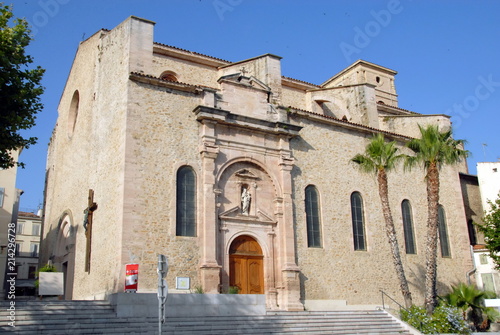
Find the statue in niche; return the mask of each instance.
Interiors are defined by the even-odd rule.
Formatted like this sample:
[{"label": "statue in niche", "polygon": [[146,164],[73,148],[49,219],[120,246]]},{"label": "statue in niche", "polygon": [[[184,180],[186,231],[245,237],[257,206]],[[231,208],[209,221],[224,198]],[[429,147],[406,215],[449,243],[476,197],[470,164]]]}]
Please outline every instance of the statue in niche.
[{"label": "statue in niche", "polygon": [[241,198],[241,202],[242,214],[248,215],[249,213],[250,204],[251,200],[251,195],[249,190],[248,187],[243,187],[242,190]]}]

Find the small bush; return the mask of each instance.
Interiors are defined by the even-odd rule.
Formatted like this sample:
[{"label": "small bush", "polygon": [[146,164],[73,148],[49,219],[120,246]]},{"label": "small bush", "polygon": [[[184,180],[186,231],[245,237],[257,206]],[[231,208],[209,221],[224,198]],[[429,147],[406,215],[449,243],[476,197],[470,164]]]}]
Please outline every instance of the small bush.
[{"label": "small bush", "polygon": [[435,310],[433,316],[428,316],[424,307],[413,306],[407,310],[401,310],[401,319],[424,334],[452,333],[465,334],[470,334],[470,329],[462,316],[462,312],[457,308],[447,305],[440,305]]},{"label": "small bush", "polygon": [[204,290],[202,286],[195,286],[194,289],[194,293],[199,294],[204,294]]},{"label": "small bush", "polygon": [[239,287],[235,286],[230,286],[228,290],[228,294],[238,294],[239,290]]},{"label": "small bush", "polygon": [[46,264],[37,271],[36,270],[36,275],[37,279],[35,280],[34,285],[37,288],[39,288],[39,279],[38,279],[40,271],[41,272],[57,272],[57,271],[54,265],[48,264]]}]

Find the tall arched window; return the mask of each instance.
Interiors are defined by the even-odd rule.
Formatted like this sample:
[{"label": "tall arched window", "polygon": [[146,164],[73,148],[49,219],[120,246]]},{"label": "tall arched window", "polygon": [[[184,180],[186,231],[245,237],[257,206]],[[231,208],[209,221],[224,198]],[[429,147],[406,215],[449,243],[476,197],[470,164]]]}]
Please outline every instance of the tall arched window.
[{"label": "tall arched window", "polygon": [[353,232],[354,246],[354,250],[366,250],[365,231],[364,223],[363,206],[361,194],[358,192],[354,192],[351,196],[351,204],[352,222]]},{"label": "tall arched window", "polygon": [[188,166],[183,166],[177,172],[176,211],[176,236],[196,236],[196,177],[192,168]]},{"label": "tall arched window", "polygon": [[72,136],[75,129],[76,121],[78,116],[79,106],[79,91],[75,89],[70,105],[70,107],[68,115],[68,136],[70,137]]},{"label": "tall arched window", "polygon": [[412,213],[411,206],[409,200],[404,199],[401,205],[402,210],[403,226],[405,242],[405,248],[407,254],[416,254],[413,225],[412,217]]},{"label": "tall arched window", "polygon": [[467,223],[468,228],[470,245],[476,245],[477,243],[477,236],[476,231],[473,220],[469,219]]},{"label": "tall arched window", "polygon": [[446,218],[444,209],[442,205],[439,205],[438,210],[438,228],[440,244],[442,257],[450,257],[451,255],[448,236],[447,229]]},{"label": "tall arched window", "polygon": [[305,188],[305,203],[306,217],[307,229],[308,247],[321,247],[321,231],[320,208],[318,192],[315,186],[310,185]]}]

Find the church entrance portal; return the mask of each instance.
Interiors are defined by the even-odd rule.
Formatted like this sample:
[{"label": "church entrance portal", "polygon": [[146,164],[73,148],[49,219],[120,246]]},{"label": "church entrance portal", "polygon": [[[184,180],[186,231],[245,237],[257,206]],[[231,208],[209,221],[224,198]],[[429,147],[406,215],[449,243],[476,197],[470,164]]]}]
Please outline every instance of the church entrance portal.
[{"label": "church entrance portal", "polygon": [[235,286],[239,288],[239,294],[264,294],[264,285],[263,280],[264,276],[263,271],[263,256],[261,247],[256,240],[249,236],[240,236],[232,242],[229,253],[230,274],[230,286]]}]

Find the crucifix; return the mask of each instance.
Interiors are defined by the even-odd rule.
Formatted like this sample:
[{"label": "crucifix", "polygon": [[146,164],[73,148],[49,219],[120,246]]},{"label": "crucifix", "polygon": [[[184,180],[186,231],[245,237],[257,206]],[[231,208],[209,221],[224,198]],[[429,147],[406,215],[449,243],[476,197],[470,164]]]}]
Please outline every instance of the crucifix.
[{"label": "crucifix", "polygon": [[98,208],[97,203],[95,203],[93,199],[94,197],[94,191],[91,189],[89,189],[88,202],[88,207],[84,211],[84,220],[83,225],[85,229],[86,241],[85,267],[85,272],[90,272],[91,247],[92,227],[93,216],[93,212]]}]

